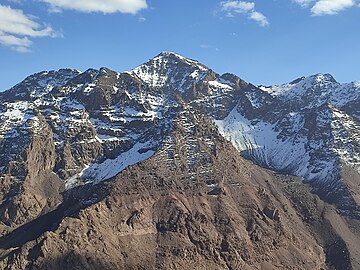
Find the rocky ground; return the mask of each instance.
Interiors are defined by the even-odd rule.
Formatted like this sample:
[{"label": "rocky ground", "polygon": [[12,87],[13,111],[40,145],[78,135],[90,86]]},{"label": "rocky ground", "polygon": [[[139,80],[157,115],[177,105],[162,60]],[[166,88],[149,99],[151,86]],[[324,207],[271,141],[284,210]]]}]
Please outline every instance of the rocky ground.
[{"label": "rocky ground", "polygon": [[[56,209],[33,221],[17,228],[0,239],[2,269],[300,269],[359,269],[359,221],[341,216],[334,207],[325,203],[305,186],[299,178],[275,173],[257,166],[241,157],[233,146],[221,137],[208,119],[202,118],[196,126],[193,136],[188,136],[187,126],[180,121],[170,136],[172,143],[161,149],[151,158],[128,168],[114,178],[94,186],[86,185],[63,193],[63,202]],[[193,153],[195,159],[192,165],[188,163],[187,151],[183,147],[190,141],[199,147]],[[212,143],[207,143],[206,138],[212,137]]]}]

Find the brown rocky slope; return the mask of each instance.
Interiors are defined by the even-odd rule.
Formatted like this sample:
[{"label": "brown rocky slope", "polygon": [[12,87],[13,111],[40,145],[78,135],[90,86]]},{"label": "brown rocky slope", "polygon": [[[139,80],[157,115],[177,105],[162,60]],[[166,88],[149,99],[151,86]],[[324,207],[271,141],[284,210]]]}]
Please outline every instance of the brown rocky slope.
[{"label": "brown rocky slope", "polygon": [[63,203],[56,209],[16,229],[0,238],[0,268],[5,269],[238,269],[360,269],[360,257],[358,249],[360,245],[359,221],[338,215],[334,207],[325,203],[310,191],[298,178],[277,174],[257,166],[241,157],[234,147],[220,136],[210,120],[198,114],[183,113],[178,116],[173,130],[157,153],[149,159],[128,168],[112,179],[94,186],[87,185],[63,192]]}]

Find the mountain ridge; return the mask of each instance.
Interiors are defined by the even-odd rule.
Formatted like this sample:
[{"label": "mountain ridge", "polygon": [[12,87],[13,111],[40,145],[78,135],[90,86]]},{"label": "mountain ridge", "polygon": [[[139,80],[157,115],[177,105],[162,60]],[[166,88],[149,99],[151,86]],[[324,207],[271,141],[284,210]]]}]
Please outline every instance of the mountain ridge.
[{"label": "mountain ridge", "polygon": [[[89,69],[84,72],[70,69],[36,73],[0,95],[0,181],[2,185],[0,211],[0,227],[3,237],[20,237],[22,227],[39,219],[45,214],[54,212],[58,223],[74,220],[67,214],[88,211],[97,216],[99,211],[85,210],[100,207],[102,199],[118,201],[120,196],[125,196],[135,208],[132,213],[121,205],[115,204],[130,216],[123,222],[114,221],[124,235],[131,235],[131,230],[144,213],[145,220],[137,234],[147,232],[152,235],[174,233],[182,239],[187,238],[201,255],[213,249],[218,259],[213,260],[224,269],[246,264],[247,255],[232,240],[223,244],[207,228],[202,241],[194,240],[192,230],[200,231],[202,218],[195,211],[203,213],[208,226],[214,226],[223,239],[227,239],[216,215],[216,207],[225,207],[230,219],[244,219],[241,223],[251,227],[248,234],[240,227],[225,227],[247,237],[246,243],[252,245],[266,234],[266,230],[286,235],[292,230],[277,220],[276,208],[286,219],[282,222],[294,224],[308,224],[321,245],[307,240],[314,249],[323,249],[309,265],[312,270],[316,260],[323,261],[324,265],[337,265],[332,256],[349,267],[359,264],[360,260],[351,238],[358,240],[357,231],[346,222],[356,224],[360,218],[360,110],[360,83],[340,84],[329,74],[318,74],[297,79],[288,84],[270,87],[256,86],[228,73],[220,75],[198,62],[171,52],[163,52],[147,62],[129,71],[119,73],[106,68]],[[247,211],[240,207],[236,194],[249,183],[254,187],[245,195],[255,202]],[[142,211],[132,192],[147,200],[171,206],[172,215],[148,204]],[[248,210],[259,214],[267,225],[275,220],[275,231],[255,218],[257,225],[248,225]],[[31,241],[23,244],[25,248],[5,256],[11,262],[11,256],[24,259],[30,251],[25,246],[34,247]],[[195,204],[174,201],[203,200],[214,207],[205,213]],[[274,254],[268,243],[262,244],[275,264],[276,258],[285,264],[290,263],[281,259],[276,245]],[[325,218],[331,238],[327,238],[317,227]],[[351,259],[339,256],[330,246],[338,244]],[[300,219],[294,220],[281,205],[281,199]],[[289,240],[299,253],[303,249],[299,241]],[[62,245],[56,235],[52,235],[49,243]],[[142,164],[151,164],[151,171],[141,171]],[[307,183],[321,199],[309,193]],[[294,184],[295,179],[292,175],[300,177],[302,184]],[[174,188],[176,200],[161,198],[172,195]],[[260,267],[257,261],[250,260],[249,265]],[[88,217],[88,221],[98,223],[97,217]],[[125,188],[112,196],[112,189]],[[271,188],[261,179],[262,175],[268,180]],[[278,178],[283,179],[284,186],[279,187]],[[240,210],[234,212],[223,203]],[[223,254],[224,250],[232,254],[229,258]],[[322,211],[335,219],[323,217]],[[211,245],[206,244],[206,237],[211,238]],[[294,185],[302,191],[297,195]],[[212,199],[220,200],[218,204],[213,204]],[[340,227],[349,228],[346,234]],[[278,226],[285,226],[285,230],[278,230]],[[304,235],[310,233],[304,226]],[[97,187],[104,192],[99,196]],[[190,220],[200,218],[200,223]],[[232,255],[237,261],[230,261]],[[231,169],[225,166],[232,163]]]},{"label": "mountain ridge", "polygon": [[[124,87],[128,81],[137,85],[143,85],[148,88],[163,89],[158,93],[151,91],[147,94],[153,101],[144,106],[147,101],[139,94],[135,112],[136,117],[148,114],[149,120],[157,117],[157,109],[167,107],[162,100],[169,90],[174,91],[173,95],[178,95],[193,107],[209,113],[216,120],[221,120],[230,113],[237,103],[241,108],[243,116],[249,120],[253,119],[262,121],[261,117],[267,123],[274,124],[272,120],[267,119],[268,115],[258,115],[258,110],[268,106],[279,106],[275,103],[285,102],[290,104],[289,115],[294,114],[291,110],[300,110],[316,108],[327,102],[346,110],[346,105],[353,99],[359,96],[356,81],[348,84],[340,84],[329,74],[318,74],[307,77],[302,77],[284,85],[257,88],[256,86],[246,83],[236,76],[231,74],[220,75],[195,60],[189,59],[173,52],[162,52],[147,62],[125,73],[115,72],[103,67],[98,70],[89,69],[81,74],[78,70],[66,69],[61,69],[57,71],[44,71],[28,76],[25,80],[6,91],[0,94],[1,99],[14,97],[25,100],[29,98],[35,100],[50,94],[53,99],[56,95],[60,99],[67,96],[78,101],[77,106],[82,106],[99,109],[102,105],[111,106],[107,100],[113,99],[115,95],[119,95],[116,99],[128,104],[133,97],[128,91],[120,93],[119,87]],[[264,160],[258,163],[274,169],[284,170]],[[339,117],[345,111],[337,111],[333,113]],[[176,98],[172,95],[170,103],[174,104]],[[351,116],[358,120],[359,116],[356,112]],[[283,108],[275,112],[281,115]],[[35,101],[33,110],[38,106]],[[241,88],[249,88],[243,92]],[[280,98],[275,101],[271,98]],[[26,91],[22,89],[33,89]],[[244,95],[240,100],[239,96]]]}]

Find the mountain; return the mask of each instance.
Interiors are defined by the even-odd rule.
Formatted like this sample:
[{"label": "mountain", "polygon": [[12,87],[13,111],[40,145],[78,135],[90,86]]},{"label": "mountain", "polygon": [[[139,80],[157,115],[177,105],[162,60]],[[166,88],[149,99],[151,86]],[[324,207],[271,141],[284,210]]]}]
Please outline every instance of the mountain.
[{"label": "mountain", "polygon": [[220,75],[201,63],[170,52],[164,52],[130,71],[120,73],[104,68],[81,71],[65,69],[34,74],[0,95],[0,230],[0,266],[5,269],[181,269],[187,268],[228,269],[359,269],[360,223],[360,127],[360,81],[341,85],[329,74],[318,74],[297,79],[287,84],[275,86],[255,86],[230,73]]},{"label": "mountain", "polygon": [[[241,103],[224,119],[215,120],[222,134],[227,138],[232,141],[239,151],[262,166],[286,173],[301,176],[316,189],[318,194],[327,200],[337,204],[339,208],[345,211],[354,210],[353,214],[358,215],[358,191],[352,189],[343,174],[352,173],[358,175],[360,171],[359,140],[359,106],[353,105],[359,103],[360,86],[358,82],[347,84],[338,84],[330,74],[319,74],[306,78],[301,78],[284,85],[267,87],[261,86],[260,89],[272,96],[259,106],[256,98],[253,102],[251,110],[244,110]],[[349,181],[357,181],[358,178]]]}]

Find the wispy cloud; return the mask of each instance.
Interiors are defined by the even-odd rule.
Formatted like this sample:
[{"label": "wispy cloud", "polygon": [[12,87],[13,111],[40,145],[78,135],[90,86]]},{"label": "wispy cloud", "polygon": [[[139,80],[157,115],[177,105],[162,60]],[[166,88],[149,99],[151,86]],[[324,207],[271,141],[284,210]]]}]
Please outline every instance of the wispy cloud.
[{"label": "wispy cloud", "polygon": [[31,38],[42,37],[55,37],[60,35],[49,26],[36,22],[34,16],[24,14],[22,10],[17,9],[13,9],[8,6],[0,5],[0,44],[7,46],[19,52],[29,52],[30,48],[33,43]]},{"label": "wispy cloud", "polygon": [[254,20],[255,21],[260,25],[264,27],[264,26],[268,26],[269,24],[268,20],[267,20],[266,16],[261,13],[256,11],[252,11],[250,14],[250,19]]},{"label": "wispy cloud", "polygon": [[200,47],[202,49],[212,49],[216,51],[219,51],[219,48],[213,45],[205,44],[201,44]]},{"label": "wispy cloud", "polygon": [[355,2],[352,0],[321,0],[316,2],[314,6],[311,8],[311,12],[315,15],[331,15],[336,14],[341,11],[351,7],[355,5]]},{"label": "wispy cloud", "polygon": [[316,0],[293,0],[294,2],[304,7],[307,7],[308,6]]},{"label": "wispy cloud", "polygon": [[235,1],[227,0],[229,1],[224,1],[220,3],[220,5],[221,11],[226,12],[227,17],[235,17],[235,15],[243,14],[247,16],[249,19],[253,20],[259,24],[259,25],[264,27],[269,25],[269,22],[267,18],[264,14],[259,12],[255,10],[255,3],[253,2],[239,1]]},{"label": "wispy cloud", "polygon": [[312,14],[316,16],[329,15],[333,15],[338,13],[344,10],[352,7],[356,5],[356,0],[294,0],[296,3],[304,7],[309,7],[311,11]]},{"label": "wispy cloud", "polygon": [[146,20],[146,18],[142,16],[141,15],[138,19],[138,22],[141,23],[145,22]]},{"label": "wispy cloud", "polygon": [[141,10],[147,8],[147,4],[146,0],[38,0],[46,3],[50,5],[52,11],[59,12],[66,9],[71,10],[75,10],[80,12],[91,13],[95,12],[108,13],[118,13],[116,12],[124,13],[135,14]]},{"label": "wispy cloud", "polygon": [[253,2],[235,1],[225,1],[221,3],[222,9],[226,11],[231,13],[235,12],[238,13],[242,13],[251,12],[255,7],[255,3]]}]

